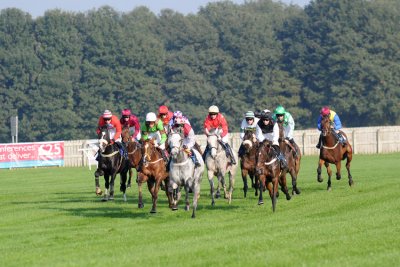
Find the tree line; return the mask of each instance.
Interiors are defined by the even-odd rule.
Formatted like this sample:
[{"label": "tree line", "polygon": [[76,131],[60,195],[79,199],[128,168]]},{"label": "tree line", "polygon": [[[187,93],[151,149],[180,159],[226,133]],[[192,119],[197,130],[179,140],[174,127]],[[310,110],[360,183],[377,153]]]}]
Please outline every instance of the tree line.
[{"label": "tree line", "polygon": [[0,97],[1,104],[0,142],[10,142],[10,116],[19,115],[19,141],[67,140],[96,138],[95,131],[98,118],[106,108],[119,115],[122,109],[130,108],[143,124],[146,112],[156,112],[159,105],[166,105],[172,110],[181,110],[190,119],[196,133],[200,133],[209,105],[217,105],[228,120],[230,131],[238,131],[245,112],[251,110],[273,109],[280,103],[294,116],[297,129],[314,128],[321,106],[328,105],[338,113],[344,125],[350,127],[400,124],[400,0],[313,0],[304,8],[294,5],[287,5],[269,0],[257,0],[238,5],[228,1],[209,3],[194,14],[184,15],[167,8],[156,15],[144,6],[122,14],[108,6],[82,13],[73,13],[55,9],[47,11],[43,16],[33,19],[31,15],[15,8],[3,9],[0,13]]}]

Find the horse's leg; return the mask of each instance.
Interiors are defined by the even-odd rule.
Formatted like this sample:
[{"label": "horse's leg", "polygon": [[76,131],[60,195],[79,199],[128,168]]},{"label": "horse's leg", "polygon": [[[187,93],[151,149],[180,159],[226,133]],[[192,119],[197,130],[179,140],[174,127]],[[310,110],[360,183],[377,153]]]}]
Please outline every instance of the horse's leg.
[{"label": "horse's leg", "polygon": [[273,212],[275,212],[277,200],[278,186],[279,181],[279,177],[274,177],[272,180],[273,187],[272,190],[272,197],[271,195],[271,191],[270,194],[272,201],[272,208]]},{"label": "horse's leg", "polygon": [[352,186],[354,184],[350,170],[350,165],[352,158],[352,152],[351,150],[347,152],[349,154],[347,155],[346,168],[348,173],[349,185],[350,186]]},{"label": "horse's leg", "polygon": [[126,192],[126,187],[127,173],[126,171],[122,171],[120,174],[121,181],[120,184],[120,190],[123,194],[124,203],[125,202],[127,201]]},{"label": "horse's leg", "polygon": [[114,187],[115,179],[117,175],[117,171],[115,171],[115,173],[111,175],[110,184],[110,195],[109,200],[114,200],[114,190],[115,192]]},{"label": "horse's leg", "polygon": [[99,176],[96,175],[96,172],[95,174],[95,179],[96,195],[100,196],[101,194],[102,196],[102,191],[100,187],[99,180]]},{"label": "horse's leg", "polygon": [[210,193],[212,200],[212,202],[211,203],[213,207],[215,205],[214,192],[214,188],[213,171],[208,171],[207,174],[208,174],[208,178],[210,186]]},{"label": "horse's leg", "polygon": [[257,174],[256,176],[253,172],[252,176],[254,177],[254,184],[255,192],[255,196],[258,196],[259,184],[259,179]]},{"label": "horse's leg", "polygon": [[190,209],[189,194],[189,187],[186,183],[185,186],[185,211],[189,211]]},{"label": "horse's leg", "polygon": [[110,181],[110,177],[108,173],[106,173],[104,174],[105,186],[105,191],[103,196],[102,201],[108,201],[109,199],[109,191]]},{"label": "horse's leg", "polygon": [[195,218],[196,215],[195,214],[197,209],[197,205],[200,192],[200,184],[195,182],[193,186],[193,194],[194,192],[193,201],[193,207],[192,218]]},{"label": "horse's leg", "polygon": [[285,194],[287,200],[290,200],[291,198],[291,197],[288,191],[287,185],[286,174],[282,174],[279,178],[279,182],[281,187],[282,192]]},{"label": "horse's leg", "polygon": [[[248,170],[246,169],[242,169],[241,171],[243,183],[244,185],[243,189],[244,193],[244,198],[248,197],[247,196],[248,187],[247,180]],[[251,176],[252,186],[254,186],[252,177]]]},{"label": "horse's leg", "polygon": [[292,195],[300,194],[300,190],[297,187],[297,174],[295,169],[293,167],[290,171],[290,173],[292,180]]},{"label": "horse's leg", "polygon": [[168,176],[164,181],[165,186],[166,190],[165,190],[169,204],[169,208],[171,208],[172,210],[173,204],[173,198],[172,191],[168,190],[169,186],[169,182],[170,180]]},{"label": "horse's leg", "polygon": [[326,162],[324,160],[320,159],[319,159],[317,171],[317,181],[321,183],[323,180],[323,179],[321,175],[321,169],[322,165]]},{"label": "horse's leg", "polygon": [[157,197],[156,193],[158,193],[158,190],[156,190],[157,186],[157,184],[149,179],[147,182],[148,188],[152,196],[152,208],[150,212],[151,213],[156,213],[156,205]]},{"label": "horse's leg", "polygon": [[131,167],[129,167],[129,176],[127,184],[127,188],[130,188],[131,186],[131,179],[133,175],[133,171]]},{"label": "horse's leg", "polygon": [[263,200],[263,196],[262,196],[265,185],[265,180],[266,180],[265,176],[261,176],[263,177],[259,177],[259,188],[260,192],[259,197],[258,205],[260,205],[264,204]]},{"label": "horse's leg", "polygon": [[341,160],[339,160],[336,164],[336,179],[339,180],[341,179]]},{"label": "horse's leg", "polygon": [[328,181],[327,185],[328,183],[327,190],[330,191],[331,189],[331,181],[332,171],[330,166],[328,162],[325,162],[324,164],[326,168],[328,176]]},{"label": "horse's leg", "polygon": [[232,196],[233,192],[235,179],[234,178],[234,173],[233,175],[232,170],[230,170],[228,174],[229,176],[229,188],[228,203],[231,204],[232,200]]}]

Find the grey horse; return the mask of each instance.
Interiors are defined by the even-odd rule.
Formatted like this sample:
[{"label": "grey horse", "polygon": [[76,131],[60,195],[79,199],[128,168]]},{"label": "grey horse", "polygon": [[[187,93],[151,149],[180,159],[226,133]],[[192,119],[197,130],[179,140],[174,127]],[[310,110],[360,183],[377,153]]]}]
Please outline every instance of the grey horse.
[{"label": "grey horse", "polygon": [[193,153],[195,153],[200,166],[195,168],[195,165],[183,145],[183,133],[171,131],[168,137],[168,144],[171,150],[170,152],[171,158],[169,174],[169,184],[168,189],[173,197],[172,210],[177,210],[178,209],[177,205],[179,200],[180,195],[179,191],[181,187],[184,187],[186,194],[186,203],[185,210],[188,211],[190,206],[189,203],[189,189],[194,193],[193,200],[193,207],[192,218],[195,218],[196,208],[197,210],[197,204],[200,194],[200,186],[204,170],[204,162],[200,154],[197,150],[193,149]]},{"label": "grey horse", "polygon": [[[226,199],[228,199],[228,203],[231,204],[232,198],[232,194],[235,180],[234,179],[237,168],[237,164],[232,165],[229,160],[224,149],[220,143],[220,134],[218,130],[214,131],[210,131],[207,137],[207,146],[210,148],[205,156],[205,162],[207,169],[208,178],[210,185],[210,192],[212,199],[212,205],[215,206],[215,197],[214,193],[215,187],[213,178],[217,175],[218,183],[216,197],[219,197],[220,183],[224,190],[224,194]],[[225,174],[228,173],[229,177],[229,191],[227,191],[225,183]]]}]

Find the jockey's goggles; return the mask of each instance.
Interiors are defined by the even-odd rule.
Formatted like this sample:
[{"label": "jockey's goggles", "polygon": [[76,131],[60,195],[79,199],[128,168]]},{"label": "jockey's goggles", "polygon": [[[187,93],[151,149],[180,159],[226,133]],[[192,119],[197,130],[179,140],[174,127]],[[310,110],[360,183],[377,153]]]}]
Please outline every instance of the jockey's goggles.
[{"label": "jockey's goggles", "polygon": [[284,114],[276,114],[276,116],[284,116]]},{"label": "jockey's goggles", "polygon": [[129,118],[129,116],[125,115],[121,117],[125,119]]},{"label": "jockey's goggles", "polygon": [[166,113],[160,113],[160,116],[166,116],[168,114]]},{"label": "jockey's goggles", "polygon": [[209,113],[210,116],[219,114],[217,113]]},{"label": "jockey's goggles", "polygon": [[246,119],[246,121],[248,121],[254,120],[254,118],[248,117],[244,119]]},{"label": "jockey's goggles", "polygon": [[110,121],[112,119],[110,118],[103,118],[105,122],[106,121]]}]

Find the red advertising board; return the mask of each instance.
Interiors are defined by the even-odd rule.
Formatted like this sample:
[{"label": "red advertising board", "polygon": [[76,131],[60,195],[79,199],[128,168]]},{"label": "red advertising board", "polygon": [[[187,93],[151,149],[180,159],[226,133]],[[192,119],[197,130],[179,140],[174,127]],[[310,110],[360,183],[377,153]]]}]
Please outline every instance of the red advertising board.
[{"label": "red advertising board", "polygon": [[64,144],[63,140],[58,142],[46,142],[24,143],[20,143],[0,144],[0,168],[32,167],[39,166],[64,166]]}]

